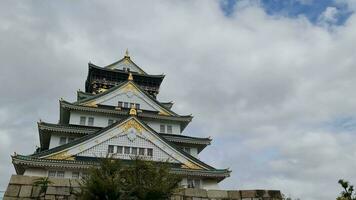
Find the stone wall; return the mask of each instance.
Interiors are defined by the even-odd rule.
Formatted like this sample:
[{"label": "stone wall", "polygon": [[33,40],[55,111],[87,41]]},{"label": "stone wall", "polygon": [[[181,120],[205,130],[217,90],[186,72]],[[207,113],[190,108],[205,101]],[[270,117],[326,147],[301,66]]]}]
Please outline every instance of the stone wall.
[{"label": "stone wall", "polygon": [[[55,200],[59,199],[64,200],[75,200],[76,198],[75,194],[80,190],[77,180],[73,179],[63,179],[51,178],[50,180],[52,183],[48,185],[48,186],[45,192],[41,194],[41,187],[33,185],[34,180],[39,177],[35,177],[16,175],[12,175],[3,200],[10,200],[21,199],[25,200],[36,199]],[[282,199],[280,191],[276,190],[214,190],[192,189],[183,189],[171,197],[171,200],[280,200]]]}]

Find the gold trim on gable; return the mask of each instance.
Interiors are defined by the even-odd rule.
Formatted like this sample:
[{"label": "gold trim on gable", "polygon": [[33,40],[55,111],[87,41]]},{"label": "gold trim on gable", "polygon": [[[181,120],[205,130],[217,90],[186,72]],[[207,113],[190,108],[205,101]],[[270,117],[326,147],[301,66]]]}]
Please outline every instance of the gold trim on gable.
[{"label": "gold trim on gable", "polygon": [[163,110],[160,110],[158,114],[161,115],[169,116],[171,115],[167,112]]},{"label": "gold trim on gable", "polygon": [[129,91],[133,92],[137,92],[137,90],[133,84],[131,83],[129,83],[122,88],[124,92],[129,92]]},{"label": "gold trim on gable", "polygon": [[183,164],[182,167],[182,168],[191,169],[203,169],[201,167],[197,166],[197,165],[190,162],[187,162]]},{"label": "gold trim on gable", "polygon": [[69,151],[65,151],[60,153],[59,153],[46,158],[47,159],[62,160],[74,160],[74,157],[67,152]]},{"label": "gold trim on gable", "polygon": [[123,126],[123,128],[124,132],[128,131],[131,128],[133,128],[137,130],[137,132],[142,133],[144,129],[144,127],[135,120],[134,119],[130,119],[130,120],[126,122]]}]

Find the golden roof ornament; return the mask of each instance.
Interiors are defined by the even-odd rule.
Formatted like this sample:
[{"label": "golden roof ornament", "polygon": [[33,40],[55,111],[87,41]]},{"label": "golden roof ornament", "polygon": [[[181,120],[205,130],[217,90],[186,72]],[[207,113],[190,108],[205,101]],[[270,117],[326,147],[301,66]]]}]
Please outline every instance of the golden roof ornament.
[{"label": "golden roof ornament", "polygon": [[129,73],[128,79],[129,81],[133,81],[133,78],[132,73]]},{"label": "golden roof ornament", "polygon": [[125,52],[125,57],[130,57],[129,54],[129,52],[127,48]]},{"label": "golden roof ornament", "polygon": [[136,106],[135,105],[131,107],[129,114],[132,115],[137,115]]}]

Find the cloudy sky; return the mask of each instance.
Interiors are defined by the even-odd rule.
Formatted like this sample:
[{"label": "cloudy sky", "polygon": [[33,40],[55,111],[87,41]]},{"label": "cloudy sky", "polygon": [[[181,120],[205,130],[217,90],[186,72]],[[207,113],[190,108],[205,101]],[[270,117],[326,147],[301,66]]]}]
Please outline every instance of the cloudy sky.
[{"label": "cloudy sky", "polygon": [[352,0],[267,0],[234,1],[230,0],[168,1],[22,1],[5,0],[0,2],[0,53],[1,65],[0,78],[2,91],[0,101],[0,190],[4,190],[11,174],[15,173],[9,156],[15,151],[21,154],[31,154],[39,143],[36,121],[40,119],[47,122],[57,123],[59,114],[59,98],[74,102],[76,90],[84,88],[88,61],[100,65],[107,65],[123,57],[125,49],[129,48],[132,59],[150,74],[166,74],[159,98],[163,101],[175,101],[174,110],[181,114],[194,114],[194,120],[183,134],[198,136],[213,136],[213,144],[200,155],[201,159],[217,167],[230,168],[233,172],[231,177],[222,182],[221,188],[234,189],[278,189],[287,195],[305,200],[335,199],[341,189],[337,184],[338,179],[344,178],[356,184],[356,55],[356,2]]}]

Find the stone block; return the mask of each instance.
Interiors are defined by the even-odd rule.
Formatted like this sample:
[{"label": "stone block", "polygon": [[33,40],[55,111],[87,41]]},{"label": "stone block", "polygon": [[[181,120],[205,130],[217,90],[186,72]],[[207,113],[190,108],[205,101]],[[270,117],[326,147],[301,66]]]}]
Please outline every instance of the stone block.
[{"label": "stone block", "polygon": [[48,185],[53,186],[57,186],[66,187],[70,187],[70,183],[69,179],[63,178],[51,178],[49,179],[51,182],[52,183]]},{"label": "stone block", "polygon": [[17,197],[19,193],[21,186],[17,185],[15,185],[9,184],[6,191],[4,196],[13,197]]},{"label": "stone block", "polygon": [[12,175],[10,179],[10,184],[28,185],[32,185],[35,179],[41,178],[39,177],[35,177],[19,175]]},{"label": "stone block", "polygon": [[55,195],[45,195],[45,200],[56,200]]},{"label": "stone block", "polygon": [[69,179],[71,187],[80,187],[80,183],[82,183],[81,179]]},{"label": "stone block", "polygon": [[70,189],[71,194],[80,194],[81,192],[81,188],[77,187],[74,187]]},{"label": "stone block", "polygon": [[9,197],[5,196],[4,195],[3,200],[17,200],[20,198],[16,197]]},{"label": "stone block", "polygon": [[32,191],[32,186],[28,185],[23,185],[20,190],[19,197],[31,197]]},{"label": "stone block", "polygon": [[228,194],[227,191],[223,190],[208,190],[207,193],[208,198],[219,198],[221,199],[228,198]]},{"label": "stone block", "polygon": [[234,190],[229,190],[228,192],[227,190],[228,196],[231,200],[241,200],[241,198],[240,191]]},{"label": "stone block", "polygon": [[185,190],[184,195],[190,197],[194,197],[207,198],[207,191],[203,189],[198,189],[188,188],[186,189]]},{"label": "stone block", "polygon": [[252,198],[257,197],[257,195],[256,190],[240,190],[241,198]]},{"label": "stone block", "polygon": [[72,194],[72,196],[71,194],[68,198],[68,200],[77,200],[77,196]]},{"label": "stone block", "polygon": [[269,197],[278,199],[282,199],[282,195],[280,191],[278,190],[268,190],[267,192]]},{"label": "stone block", "polygon": [[60,195],[69,196],[70,194],[70,188],[68,187],[57,187],[49,186],[47,189],[46,194],[51,195]]},{"label": "stone block", "polygon": [[41,190],[41,187],[39,186],[33,186],[32,193],[32,197],[38,197],[42,194],[40,194]]}]

